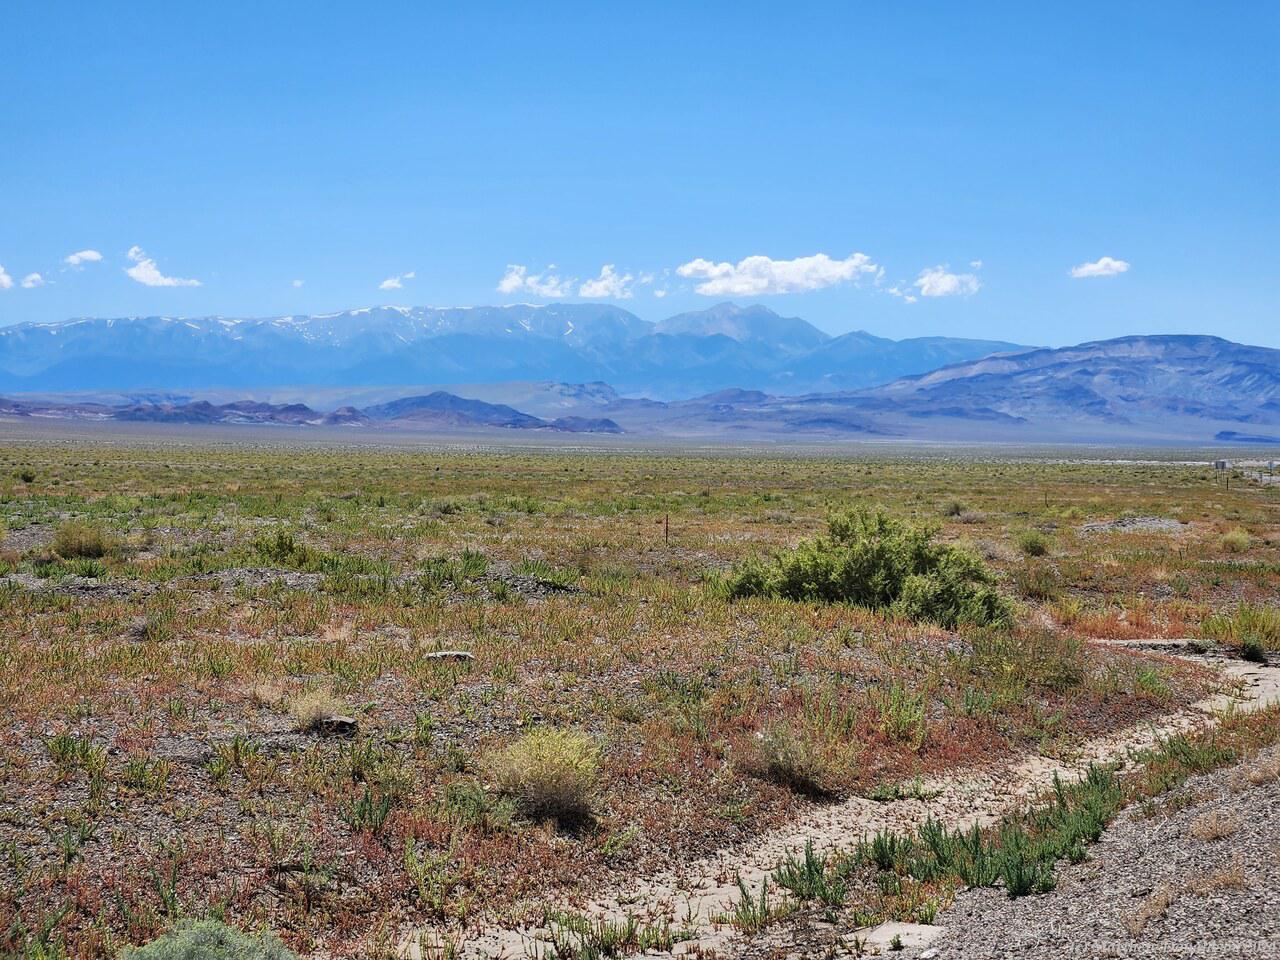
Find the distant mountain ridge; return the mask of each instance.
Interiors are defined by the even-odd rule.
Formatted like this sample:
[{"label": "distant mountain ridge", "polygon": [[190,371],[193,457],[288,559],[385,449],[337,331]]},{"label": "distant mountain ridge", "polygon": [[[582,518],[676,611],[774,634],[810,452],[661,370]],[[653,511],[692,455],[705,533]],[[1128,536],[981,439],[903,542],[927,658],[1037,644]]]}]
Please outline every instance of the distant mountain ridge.
[{"label": "distant mountain ridge", "polygon": [[947,366],[871,389],[782,396],[755,389],[726,388],[688,399],[668,401],[623,396],[606,383],[510,382],[467,386],[468,399],[443,389],[377,400],[359,408],[337,390],[326,412],[284,396],[275,403],[249,399],[218,403],[176,393],[123,395],[115,401],[58,397],[0,400],[0,417],[203,424],[261,424],[434,432],[520,431],[608,433],[705,441],[824,442],[857,440],[946,442],[1266,445],[1280,443],[1280,350],[1236,344],[1216,337],[1143,336],[997,356]]},{"label": "distant mountain ridge", "polygon": [[59,402],[0,398],[0,416],[28,419],[71,419],[138,423],[353,427],[383,427],[436,430],[499,428],[577,433],[622,433],[620,426],[604,417],[565,416],[548,419],[532,416],[505,405],[464,398],[440,390],[426,396],[412,396],[362,409],[348,405],[324,412],[299,403],[275,404],[246,399],[217,405],[206,400],[165,401],[115,404]]},{"label": "distant mountain ridge", "polygon": [[[747,434],[784,436],[819,433],[835,437],[895,438],[933,441],[1207,443],[1268,444],[1280,438],[1280,350],[1239,344],[1212,336],[1156,335],[1126,337],[1053,349],[1039,349],[954,364],[870,389],[789,396],[723,393],[634,413],[637,422],[664,423],[666,431],[691,436]],[[599,408],[629,431],[637,428],[626,408],[628,400]]]},{"label": "distant mountain ridge", "polygon": [[983,405],[1022,417],[1078,415],[1129,423],[1148,418],[1187,416],[1241,423],[1271,423],[1280,417],[1280,350],[1239,344],[1215,336],[1178,335],[1128,336],[1055,349],[1040,349],[945,366],[928,373],[905,377],[876,391],[880,396],[913,405]]},{"label": "distant mountain ridge", "polygon": [[651,323],[613,305],[558,304],[463,308],[372,307],[332,314],[251,319],[143,317],[21,324],[0,328],[0,391],[166,391],[299,385],[343,387],[416,383],[447,384],[525,380],[583,383],[603,380],[619,391],[671,399],[731,388],[796,392],[867,387],[933,369],[941,364],[1026,348],[1000,341],[935,338],[895,341],[859,332],[833,338],[799,317],[783,317],[765,307],[724,304]]}]

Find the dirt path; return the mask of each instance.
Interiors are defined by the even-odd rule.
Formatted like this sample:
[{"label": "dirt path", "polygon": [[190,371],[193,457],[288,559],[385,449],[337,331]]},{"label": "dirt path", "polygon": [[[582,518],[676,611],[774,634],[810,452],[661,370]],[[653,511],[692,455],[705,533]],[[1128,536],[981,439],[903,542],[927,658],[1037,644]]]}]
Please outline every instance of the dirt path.
[{"label": "dirt path", "polygon": [[[1154,745],[1161,739],[1212,724],[1225,708],[1251,709],[1280,701],[1280,666],[1263,666],[1191,653],[1190,641],[1131,641],[1124,644],[1196,660],[1217,668],[1234,690],[1090,742],[1068,761],[1036,755],[1026,756],[997,771],[946,778],[923,784],[925,798],[881,802],[859,797],[813,811],[787,827],[685,865],[680,870],[639,879],[619,891],[590,902],[565,906],[591,919],[625,920],[629,914],[644,922],[666,922],[693,935],[675,946],[673,955],[733,955],[737,930],[717,921],[739,900],[738,877],[753,891],[757,891],[788,851],[796,851],[810,840],[819,852],[848,849],[864,836],[883,830],[908,833],[929,816],[955,827],[990,824],[1049,788],[1056,773],[1065,780],[1078,779],[1092,762],[1127,762],[1133,753]],[[549,949],[549,930],[493,928],[467,937],[462,954],[499,960],[543,956]],[[403,955],[415,959],[426,956],[416,935],[404,941]],[[425,931],[425,943],[440,942],[438,931]]]}]

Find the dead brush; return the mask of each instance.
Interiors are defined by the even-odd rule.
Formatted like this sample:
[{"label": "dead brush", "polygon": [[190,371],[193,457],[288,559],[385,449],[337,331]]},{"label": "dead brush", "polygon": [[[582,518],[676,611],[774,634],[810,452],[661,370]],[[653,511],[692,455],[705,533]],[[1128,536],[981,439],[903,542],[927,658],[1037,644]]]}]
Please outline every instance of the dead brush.
[{"label": "dead brush", "polygon": [[1136,939],[1143,933],[1151,921],[1165,916],[1169,908],[1177,898],[1177,892],[1172,886],[1165,884],[1158,887],[1126,921],[1126,926],[1130,935]]},{"label": "dead brush", "polygon": [[344,645],[350,642],[356,633],[353,623],[345,622],[326,624],[321,633],[321,637],[325,642]]},{"label": "dead brush", "polygon": [[1202,842],[1213,842],[1224,839],[1233,835],[1239,830],[1240,824],[1238,819],[1233,815],[1217,810],[1213,810],[1199,817],[1191,824],[1190,831],[1191,835]]},{"label": "dead brush", "polygon": [[1192,881],[1189,885],[1189,891],[1202,896],[1208,896],[1222,890],[1238,890],[1248,888],[1248,883],[1242,861],[1237,855],[1229,865],[1212,870],[1203,876]]},{"label": "dead brush", "polygon": [[288,712],[293,719],[297,730],[301,732],[314,732],[320,729],[324,720],[345,714],[348,709],[347,705],[328,688],[313,688],[288,699]]},{"label": "dead brush", "polygon": [[1274,782],[1280,778],[1280,754],[1273,754],[1267,757],[1258,759],[1255,763],[1248,766],[1243,772],[1244,779],[1252,786],[1259,786]]},{"label": "dead brush", "polygon": [[821,796],[829,790],[830,771],[828,761],[808,734],[785,722],[773,722],[745,742],[735,758],[735,766],[748,775],[785,786],[799,793],[814,796]]}]

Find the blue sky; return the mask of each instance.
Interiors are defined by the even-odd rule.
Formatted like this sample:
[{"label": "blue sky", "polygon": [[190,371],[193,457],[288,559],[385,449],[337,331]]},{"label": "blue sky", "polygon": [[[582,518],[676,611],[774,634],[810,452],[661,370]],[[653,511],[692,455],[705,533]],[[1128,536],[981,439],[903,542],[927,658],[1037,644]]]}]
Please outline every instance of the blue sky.
[{"label": "blue sky", "polygon": [[19,1],[5,5],[0,43],[0,323],[133,314],[252,315],[323,312],[375,303],[448,305],[592,298],[611,300],[650,320],[728,299],[763,303],[837,333],[860,328],[886,336],[965,335],[1054,344],[1139,332],[1205,332],[1280,347],[1277,255],[1280,251],[1280,5],[1274,3],[876,4],[489,4],[81,3]]}]

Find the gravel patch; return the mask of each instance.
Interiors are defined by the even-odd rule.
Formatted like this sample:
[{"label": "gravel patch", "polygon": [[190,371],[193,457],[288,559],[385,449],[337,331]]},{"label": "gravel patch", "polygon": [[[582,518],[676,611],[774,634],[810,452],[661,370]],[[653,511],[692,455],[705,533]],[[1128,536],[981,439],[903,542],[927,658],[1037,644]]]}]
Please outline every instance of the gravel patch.
[{"label": "gravel patch", "polygon": [[1125,810],[1079,866],[1059,866],[1057,888],[1051,893],[1011,900],[999,889],[966,890],[938,921],[946,930],[924,950],[906,950],[901,956],[955,960],[986,958],[1137,957],[1280,957],[1280,749],[1272,749],[1240,766],[1195,778],[1159,801]]},{"label": "gravel patch", "polygon": [[1083,524],[1078,528],[1081,533],[1119,532],[1132,533],[1175,533],[1186,529],[1189,525],[1171,518],[1149,517],[1130,517],[1107,521],[1096,521]]}]

